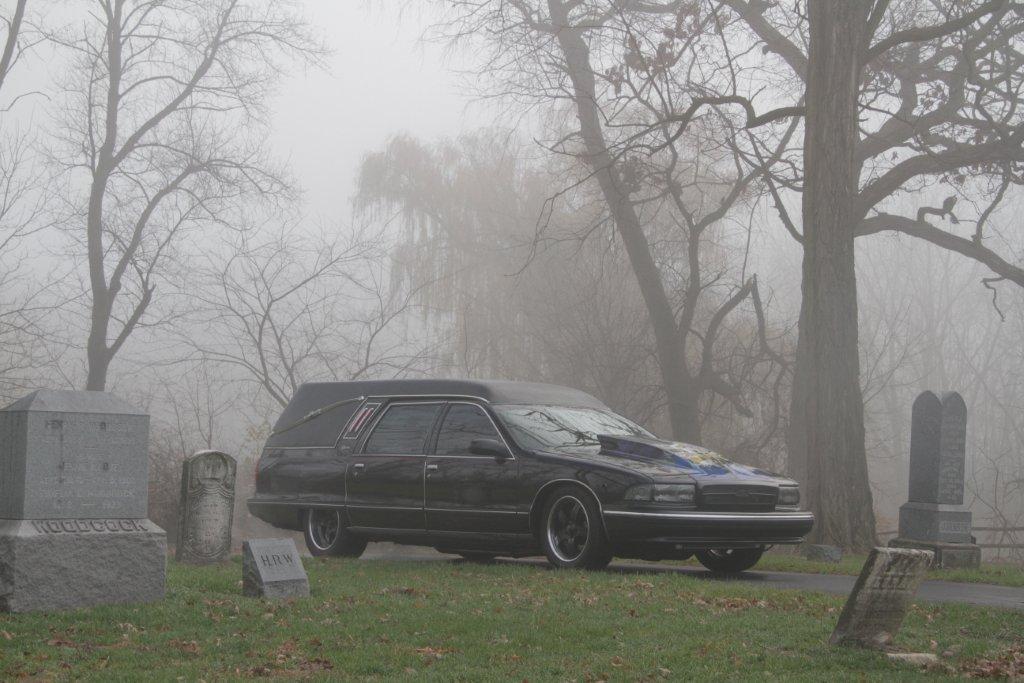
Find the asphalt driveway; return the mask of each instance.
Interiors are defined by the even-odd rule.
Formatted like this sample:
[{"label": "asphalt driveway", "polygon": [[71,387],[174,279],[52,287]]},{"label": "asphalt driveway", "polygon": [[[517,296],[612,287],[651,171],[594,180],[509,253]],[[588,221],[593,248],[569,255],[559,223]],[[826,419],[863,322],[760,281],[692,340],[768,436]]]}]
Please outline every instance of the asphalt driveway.
[{"label": "asphalt driveway", "polygon": [[[676,573],[713,581],[734,581],[763,585],[770,588],[824,592],[847,596],[855,583],[855,576],[760,571],[754,570],[727,577],[713,574],[701,568],[615,561],[604,571],[630,573]],[[923,582],[917,593],[917,599],[924,601],[960,603],[1019,610],[1024,612],[1024,588],[933,580]],[[386,543],[370,544],[363,556],[364,560],[380,559],[418,561],[463,561],[453,556],[441,554],[429,548],[399,546]],[[539,568],[549,567],[544,560],[532,559],[500,560],[504,562],[535,565]]]}]

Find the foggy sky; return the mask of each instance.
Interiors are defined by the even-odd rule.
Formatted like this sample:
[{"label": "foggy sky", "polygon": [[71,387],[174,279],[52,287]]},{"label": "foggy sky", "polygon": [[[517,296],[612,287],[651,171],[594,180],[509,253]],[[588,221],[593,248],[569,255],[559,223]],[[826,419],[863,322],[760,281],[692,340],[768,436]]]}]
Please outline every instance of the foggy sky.
[{"label": "foggy sky", "polygon": [[304,15],[333,53],[328,56],[329,72],[296,70],[281,83],[279,95],[268,105],[273,114],[273,152],[288,163],[304,194],[305,213],[335,220],[347,218],[349,212],[338,205],[352,193],[355,170],[363,154],[381,147],[387,138],[403,131],[428,141],[487,123],[486,109],[458,93],[458,58],[446,57],[443,46],[420,40],[431,19],[429,12],[393,2],[364,2],[360,0],[306,0],[303,4]]}]

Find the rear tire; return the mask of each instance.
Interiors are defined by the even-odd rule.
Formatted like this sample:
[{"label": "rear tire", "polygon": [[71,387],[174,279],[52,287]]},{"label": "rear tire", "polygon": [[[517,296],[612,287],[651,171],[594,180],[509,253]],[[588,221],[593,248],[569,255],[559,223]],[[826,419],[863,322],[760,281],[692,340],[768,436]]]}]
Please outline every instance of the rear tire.
[{"label": "rear tire", "polygon": [[307,548],[313,556],[359,557],[365,549],[367,544],[366,539],[355,536],[342,526],[340,511],[335,509],[314,508],[306,511],[303,521],[304,535]]},{"label": "rear tire", "polygon": [[737,549],[717,549],[700,551],[695,554],[700,563],[710,571],[718,573],[738,573],[752,568],[759,560],[764,552],[764,548],[741,548]]},{"label": "rear tire", "polygon": [[547,498],[542,513],[540,529],[540,540],[549,562],[557,568],[573,568],[600,569],[606,567],[612,558],[611,548],[605,535],[599,507],[590,495],[579,487],[569,485],[556,487]]}]

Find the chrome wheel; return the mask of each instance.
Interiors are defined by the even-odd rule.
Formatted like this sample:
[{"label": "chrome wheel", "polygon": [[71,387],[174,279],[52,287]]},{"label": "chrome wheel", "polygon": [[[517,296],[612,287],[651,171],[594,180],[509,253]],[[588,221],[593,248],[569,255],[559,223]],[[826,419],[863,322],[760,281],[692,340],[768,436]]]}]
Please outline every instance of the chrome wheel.
[{"label": "chrome wheel", "polygon": [[310,541],[318,550],[326,551],[332,548],[337,541],[341,526],[339,512],[335,510],[311,509],[308,515],[308,537]]},{"label": "chrome wheel", "polygon": [[573,495],[563,495],[554,502],[549,511],[547,522],[547,537],[549,547],[558,559],[566,563],[575,562],[583,555],[590,537],[591,524],[585,505]]}]

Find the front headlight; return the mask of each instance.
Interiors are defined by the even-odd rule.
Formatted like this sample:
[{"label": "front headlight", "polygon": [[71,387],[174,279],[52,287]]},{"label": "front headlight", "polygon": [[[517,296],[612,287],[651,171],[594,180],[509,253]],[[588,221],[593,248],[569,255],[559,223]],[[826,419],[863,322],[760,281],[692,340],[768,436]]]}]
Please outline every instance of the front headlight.
[{"label": "front headlight", "polygon": [[625,494],[625,500],[635,502],[644,502],[663,503],[681,505],[693,505],[695,498],[695,484],[647,484],[630,487]]},{"label": "front headlight", "polygon": [[777,505],[781,507],[795,507],[799,506],[800,500],[800,494],[798,486],[780,486]]}]

